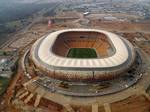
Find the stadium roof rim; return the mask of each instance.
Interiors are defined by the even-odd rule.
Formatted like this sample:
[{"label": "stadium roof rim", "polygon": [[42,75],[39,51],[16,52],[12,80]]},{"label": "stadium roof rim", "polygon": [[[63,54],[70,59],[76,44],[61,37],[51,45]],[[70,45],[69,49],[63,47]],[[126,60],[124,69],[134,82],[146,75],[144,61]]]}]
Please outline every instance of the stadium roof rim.
[{"label": "stadium roof rim", "polygon": [[[136,54],[128,54],[132,52],[129,52],[126,45],[122,39],[118,36],[117,35],[106,31],[94,29],[65,29],[67,30],[62,30],[54,32],[38,40],[33,46],[31,50],[31,54],[33,61],[39,64],[41,64],[38,62],[42,61],[41,65],[43,63],[47,65],[55,67],[70,68],[108,68],[115,67],[121,65],[127,61],[128,61],[128,59],[129,55],[134,55]],[[71,31],[78,32],[87,32],[85,31],[92,32],[96,32],[101,33],[106,35],[113,45],[116,51],[115,54],[109,57],[100,59],[99,58],[93,59],[82,59],[74,58],[60,57],[56,55],[52,52],[52,47],[56,40],[59,34],[67,32],[73,32]],[[129,48],[133,50],[133,47],[132,45],[128,45],[132,48]]]}]

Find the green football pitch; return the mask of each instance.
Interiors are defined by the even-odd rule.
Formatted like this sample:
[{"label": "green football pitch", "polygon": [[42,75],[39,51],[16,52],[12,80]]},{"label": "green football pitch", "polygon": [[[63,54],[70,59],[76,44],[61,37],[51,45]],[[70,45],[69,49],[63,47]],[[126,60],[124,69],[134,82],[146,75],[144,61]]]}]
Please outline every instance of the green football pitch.
[{"label": "green football pitch", "polygon": [[95,50],[91,48],[71,48],[68,53],[67,56],[67,57],[74,58],[97,58],[97,55]]}]

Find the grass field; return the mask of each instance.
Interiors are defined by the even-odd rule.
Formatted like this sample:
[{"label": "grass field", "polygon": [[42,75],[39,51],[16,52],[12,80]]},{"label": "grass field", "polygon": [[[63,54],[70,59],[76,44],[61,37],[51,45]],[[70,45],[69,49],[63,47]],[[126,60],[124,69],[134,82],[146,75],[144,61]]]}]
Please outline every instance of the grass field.
[{"label": "grass field", "polygon": [[67,57],[72,58],[97,58],[97,55],[95,50],[90,48],[71,48],[68,53]]}]

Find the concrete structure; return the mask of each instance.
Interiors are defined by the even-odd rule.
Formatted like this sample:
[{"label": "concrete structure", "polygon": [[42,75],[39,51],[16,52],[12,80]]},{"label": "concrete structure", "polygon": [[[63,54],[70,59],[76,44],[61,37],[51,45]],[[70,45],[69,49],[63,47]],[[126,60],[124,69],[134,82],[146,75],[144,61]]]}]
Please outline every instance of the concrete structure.
[{"label": "concrete structure", "polygon": [[[35,43],[32,47],[30,53],[30,57],[33,62],[37,68],[39,68],[42,72],[46,73],[49,77],[61,80],[74,81],[81,81],[81,82],[85,81],[108,80],[116,77],[128,70],[132,65],[135,59],[135,51],[132,45],[125,39],[115,34],[105,31],[93,29],[69,29],[65,30],[60,30],[45,36],[35,42]],[[92,48],[96,50],[98,57],[99,58],[85,59],[67,58],[66,56],[70,48]]]}]

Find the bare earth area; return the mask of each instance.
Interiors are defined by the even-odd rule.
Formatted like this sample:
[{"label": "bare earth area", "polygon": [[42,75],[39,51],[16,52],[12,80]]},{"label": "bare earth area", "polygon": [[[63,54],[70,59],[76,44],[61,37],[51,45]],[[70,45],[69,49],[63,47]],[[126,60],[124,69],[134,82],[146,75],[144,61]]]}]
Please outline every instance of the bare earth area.
[{"label": "bare earth area", "polygon": [[150,112],[150,103],[144,96],[140,95],[141,96],[131,96],[131,97],[119,102],[116,102],[111,105],[111,108],[112,112]]}]

